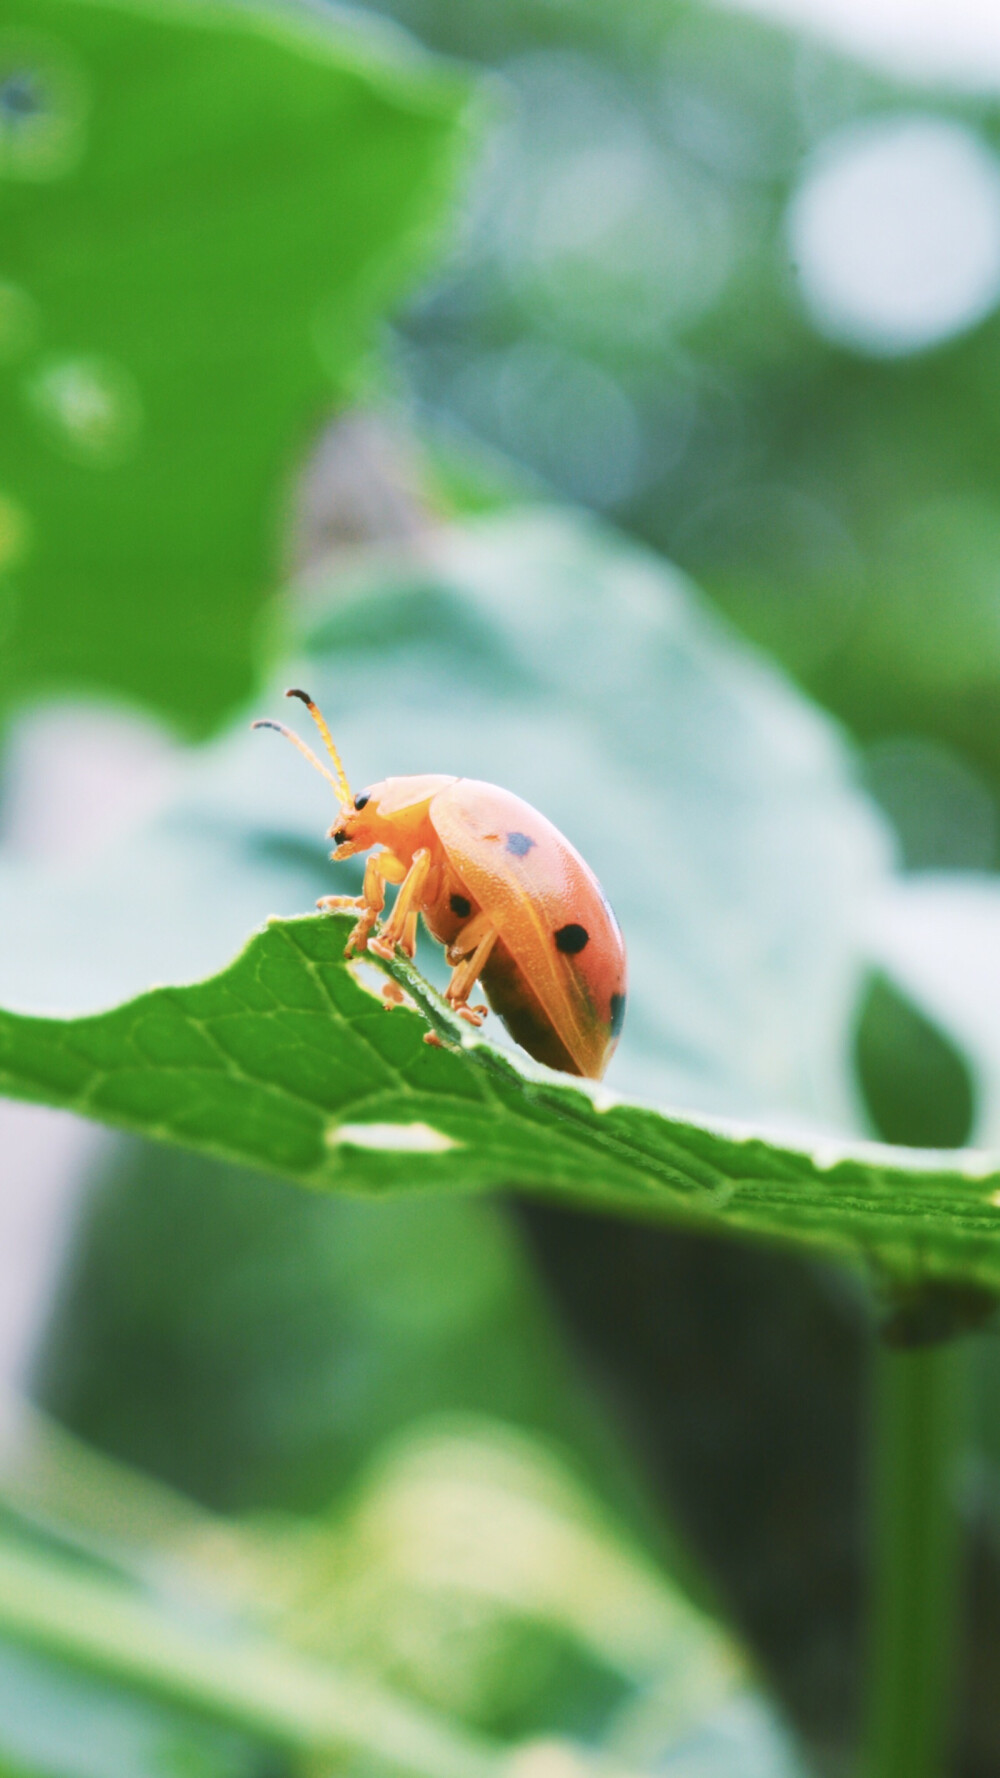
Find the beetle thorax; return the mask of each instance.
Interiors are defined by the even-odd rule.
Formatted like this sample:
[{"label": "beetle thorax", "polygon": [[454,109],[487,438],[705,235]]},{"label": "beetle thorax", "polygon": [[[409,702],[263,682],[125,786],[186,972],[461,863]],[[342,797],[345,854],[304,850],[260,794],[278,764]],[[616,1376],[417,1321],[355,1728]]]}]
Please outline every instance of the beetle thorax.
[{"label": "beetle thorax", "polygon": [[456,780],[440,775],[404,778],[390,778],[369,787],[355,799],[355,806],[343,806],[329,835],[337,841],[337,858],[345,858],[376,845],[384,846],[407,865],[416,851],[425,847],[436,852],[439,843],[430,819],[430,806],[435,794]]}]

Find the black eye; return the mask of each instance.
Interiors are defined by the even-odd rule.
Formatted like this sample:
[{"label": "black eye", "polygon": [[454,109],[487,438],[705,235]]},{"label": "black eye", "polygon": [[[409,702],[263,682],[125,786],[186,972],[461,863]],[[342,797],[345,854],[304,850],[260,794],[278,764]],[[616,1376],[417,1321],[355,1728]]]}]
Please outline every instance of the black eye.
[{"label": "black eye", "polygon": [[344,829],[340,829],[332,835],[335,844],[339,845],[345,843],[348,837],[347,833]]},{"label": "black eye", "polygon": [[366,806],[370,799],[370,795],[366,792],[362,792],[357,794],[354,799],[354,809],[359,812]]}]

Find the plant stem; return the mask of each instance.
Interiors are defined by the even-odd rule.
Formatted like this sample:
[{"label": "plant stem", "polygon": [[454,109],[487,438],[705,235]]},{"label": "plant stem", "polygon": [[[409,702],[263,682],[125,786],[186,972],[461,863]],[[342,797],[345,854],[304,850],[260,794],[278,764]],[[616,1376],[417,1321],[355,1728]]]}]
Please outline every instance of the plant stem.
[{"label": "plant stem", "polygon": [[881,1345],[875,1368],[875,1429],[872,1630],[866,1778],[941,1778],[950,1723],[960,1569],[959,1531],[956,1504],[957,1464],[965,1421],[968,1339],[903,1350]]},{"label": "plant stem", "polygon": [[500,1778],[506,1767],[503,1750],[436,1713],[350,1671],[301,1656],[278,1643],[218,1628],[214,1636],[195,1622],[170,1614],[97,1573],[61,1562],[26,1546],[0,1543],[0,1636],[25,1644],[307,1755],[360,1752],[412,1778]]}]

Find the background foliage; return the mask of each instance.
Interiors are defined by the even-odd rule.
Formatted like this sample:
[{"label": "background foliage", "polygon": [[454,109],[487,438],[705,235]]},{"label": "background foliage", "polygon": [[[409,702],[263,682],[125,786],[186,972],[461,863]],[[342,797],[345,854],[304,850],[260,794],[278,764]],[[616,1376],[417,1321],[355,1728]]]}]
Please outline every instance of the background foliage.
[{"label": "background foliage", "polygon": [[359,383],[375,317],[427,255],[427,224],[444,196],[466,84],[439,71],[376,58],[353,33],[332,34],[309,17],[263,20],[226,5],[80,5],[76,0],[8,1],[4,9],[0,72],[9,93],[1,205],[4,250],[0,329],[0,482],[3,504],[7,698],[84,683],[140,699],[197,732],[249,691],[258,614],[288,547],[283,531],[289,472],[312,424]]},{"label": "background foliage", "polygon": [[[0,1081],[5,1091],[130,1128],[92,1153],[54,1299],[0,1427],[0,1769],[18,1774],[472,1774],[556,1778],[586,1769],[771,1778],[851,1770],[858,1730],[868,1520],[862,1456],[875,1319],[902,1339],[980,1322],[997,1281],[1000,1061],[997,891],[996,300],[904,343],[824,319],[796,253],[796,205],[839,144],[931,131],[992,164],[996,101],[910,88],[794,34],[699,5],[404,0],[360,13],[222,7],[205,0],[9,0],[0,23],[0,575],[7,744],[0,860]],[[329,885],[326,793],[289,750],[246,725],[303,681],[329,710],[356,786],[389,772],[445,768],[507,784],[548,812],[594,863],[629,934],[631,1013],[608,1087],[670,1114],[594,1099],[493,1049],[427,1050],[421,1017],[458,1036],[431,992],[401,971],[422,1009],[389,1016],[342,962],[335,923],[296,920]],[[171,751],[139,817],[106,832],[97,817],[118,780],[99,778],[93,840],[73,853],[23,814],[39,697],[106,697],[207,742]],[[951,1765],[970,1778],[996,1768],[998,1428],[995,1342],[978,1342],[962,1510],[973,1561]],[[74,706],[71,755],[93,745],[93,716]],[[867,1146],[873,1137],[941,1152],[915,1157]],[[525,1185],[543,1200],[463,1195]]]}]

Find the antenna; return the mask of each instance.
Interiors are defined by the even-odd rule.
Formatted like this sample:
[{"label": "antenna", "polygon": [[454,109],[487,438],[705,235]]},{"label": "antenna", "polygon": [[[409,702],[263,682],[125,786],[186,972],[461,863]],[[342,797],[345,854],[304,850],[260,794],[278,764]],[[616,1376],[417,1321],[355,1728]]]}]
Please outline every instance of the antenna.
[{"label": "antenna", "polygon": [[322,714],[308,693],[300,689],[290,688],[285,693],[286,697],[293,697],[298,699],[306,706],[322,737],[327,750],[333,761],[343,803],[350,803],[353,799],[345,772],[328,726]]},{"label": "antenna", "polygon": [[291,688],[284,695],[297,698],[304,703],[322,735],[326,747],[334,763],[336,775],[329,770],[306,743],[292,730],[284,724],[271,719],[258,719],[252,723],[251,728],[270,728],[281,734],[293,744],[319,773],[330,783],[342,804],[350,804],[353,800],[347,779],[338,753],[326,722],[312,698],[303,689]]}]

